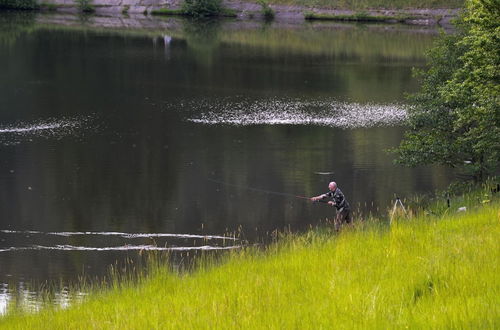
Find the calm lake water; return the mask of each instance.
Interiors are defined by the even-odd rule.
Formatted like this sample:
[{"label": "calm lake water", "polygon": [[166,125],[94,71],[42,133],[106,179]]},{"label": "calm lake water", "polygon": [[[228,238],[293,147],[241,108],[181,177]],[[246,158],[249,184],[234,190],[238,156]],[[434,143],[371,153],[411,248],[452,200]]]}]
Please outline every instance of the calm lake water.
[{"label": "calm lake water", "polygon": [[[182,262],[184,254],[201,249],[228,249],[242,244],[267,241],[274,229],[300,231],[334,216],[334,209],[293,196],[312,196],[326,191],[328,182],[335,179],[357,212],[385,214],[396,194],[403,197],[418,193],[430,193],[447,185],[452,177],[448,170],[434,167],[407,169],[392,165],[393,157],[384,151],[399,144],[403,131],[405,93],[416,90],[417,83],[411,76],[412,68],[424,65],[424,54],[437,34],[436,30],[395,25],[297,24],[225,21],[219,22],[193,22],[174,19],[162,20],[147,18],[125,21],[148,28],[132,29],[119,27],[124,21],[102,18],[80,18],[68,16],[18,15],[1,13],[0,26],[0,313],[4,312],[9,301],[29,299],[38,292],[27,284],[48,281],[70,283],[83,274],[102,277],[113,263],[138,258],[141,250],[170,250]],[[237,240],[222,237],[237,235]]]}]

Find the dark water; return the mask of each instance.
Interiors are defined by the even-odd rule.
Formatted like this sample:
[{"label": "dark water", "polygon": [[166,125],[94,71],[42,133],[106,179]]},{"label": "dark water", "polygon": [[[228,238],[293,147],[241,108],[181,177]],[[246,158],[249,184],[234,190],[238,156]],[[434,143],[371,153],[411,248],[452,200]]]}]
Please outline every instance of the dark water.
[{"label": "dark water", "polygon": [[[292,195],[311,196],[326,191],[329,180],[336,180],[355,210],[385,214],[395,193],[401,196],[431,192],[448,184],[451,174],[440,168],[405,169],[395,166],[385,150],[398,144],[403,134],[404,93],[415,90],[416,83],[411,76],[412,67],[424,65],[423,52],[430,47],[436,31],[397,26],[364,25],[290,25],[228,22],[196,23],[175,20],[158,21],[162,27],[137,31],[99,28],[94,20],[67,26],[50,24],[53,17],[0,14],[0,284],[0,314],[13,295],[30,296],[25,283],[60,280],[72,282],[81,274],[103,275],[114,262],[135,257],[144,249],[173,249],[175,254],[194,249],[230,248],[248,242],[266,241],[273,229],[301,230],[333,216],[334,210],[322,204],[313,204]],[[236,240],[220,238],[234,235],[242,238]]]}]

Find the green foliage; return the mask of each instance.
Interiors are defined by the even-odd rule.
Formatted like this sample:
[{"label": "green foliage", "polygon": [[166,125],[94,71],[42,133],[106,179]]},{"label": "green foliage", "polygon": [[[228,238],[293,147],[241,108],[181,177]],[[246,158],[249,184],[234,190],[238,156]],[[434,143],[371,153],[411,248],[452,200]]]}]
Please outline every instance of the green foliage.
[{"label": "green foliage", "polygon": [[92,0],[75,0],[76,3],[79,10],[84,13],[93,13],[95,10],[94,6],[92,4]]},{"label": "green foliage", "polygon": [[187,16],[199,17],[222,16],[223,12],[222,0],[185,0],[182,6],[182,10]]},{"label": "green foliage", "polygon": [[160,8],[161,9],[156,9],[151,11],[151,15],[168,16],[175,16],[179,15],[180,16],[185,15],[185,13],[184,11],[180,9],[176,9]]},{"label": "green foliage", "polygon": [[270,21],[274,19],[275,17],[275,13],[273,9],[269,6],[269,4],[267,0],[259,0],[258,2],[261,6],[261,12],[265,20]]},{"label": "green foliage", "polygon": [[237,16],[235,11],[231,9],[222,6],[222,0],[185,0],[183,4],[181,9],[175,9],[163,8],[150,11],[152,15],[177,16],[188,16],[197,18],[206,17],[214,17],[218,16],[233,17]]},{"label": "green foliage", "polygon": [[57,11],[58,5],[57,5],[53,3],[41,3],[40,5],[40,9],[50,11]]},{"label": "green foliage", "polygon": [[237,11],[233,9],[229,8],[223,7],[221,14],[218,16],[229,17],[237,17]]},{"label": "green foliage", "polygon": [[435,47],[429,53],[430,67],[427,71],[419,73],[423,81],[421,91],[411,96],[412,106],[409,112],[409,129],[397,151],[399,163],[411,166],[422,164],[435,163],[461,168],[471,174],[476,180],[482,180],[487,173],[496,170],[500,163],[500,54],[500,40],[498,36],[500,28],[500,0],[472,0],[467,3],[467,10],[457,24],[459,31],[452,35],[442,35]]},{"label": "green foliage", "polygon": [[25,10],[30,10],[37,9],[38,5],[36,0],[0,0],[0,9],[4,9]]},{"label": "green foliage", "polygon": [[122,14],[125,15],[127,15],[130,8],[130,7],[129,5],[125,5],[122,10]]},{"label": "green foliage", "polygon": [[371,22],[403,22],[414,17],[408,16],[397,16],[375,15],[370,15],[369,13],[361,11],[351,15],[343,15],[325,14],[308,11],[304,13],[304,18],[307,20],[321,20],[344,21]]}]

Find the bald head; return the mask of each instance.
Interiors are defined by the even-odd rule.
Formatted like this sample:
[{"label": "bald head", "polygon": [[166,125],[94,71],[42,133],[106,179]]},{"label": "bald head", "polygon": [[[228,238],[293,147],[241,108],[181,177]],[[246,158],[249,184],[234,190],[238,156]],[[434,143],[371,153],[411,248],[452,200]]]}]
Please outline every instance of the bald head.
[{"label": "bald head", "polygon": [[335,191],[337,189],[337,185],[335,181],[334,183],[333,181],[329,183],[329,187],[328,185],[330,191]]}]

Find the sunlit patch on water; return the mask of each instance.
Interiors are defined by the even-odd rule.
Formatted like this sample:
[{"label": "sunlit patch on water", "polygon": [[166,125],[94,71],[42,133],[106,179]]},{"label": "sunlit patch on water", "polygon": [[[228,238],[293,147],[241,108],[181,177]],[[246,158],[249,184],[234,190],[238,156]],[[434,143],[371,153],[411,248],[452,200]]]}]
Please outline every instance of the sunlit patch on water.
[{"label": "sunlit patch on water", "polygon": [[95,122],[93,116],[80,116],[72,118],[66,118],[48,119],[31,122],[18,122],[14,124],[4,124],[0,123],[0,145],[13,145],[25,142],[29,142],[39,138],[45,138],[60,139],[67,136],[81,136],[85,130],[94,129],[96,128]]},{"label": "sunlit patch on water", "polygon": [[244,126],[249,125],[313,125],[346,128],[352,128],[401,125],[407,119],[407,112],[404,106],[393,104],[370,104],[348,103],[329,100],[323,101],[281,100],[260,100],[256,101],[246,100],[234,100],[223,99],[219,100],[206,100],[199,102],[190,102],[184,104],[194,109],[195,113],[186,120],[192,122],[210,125],[219,124]]}]

